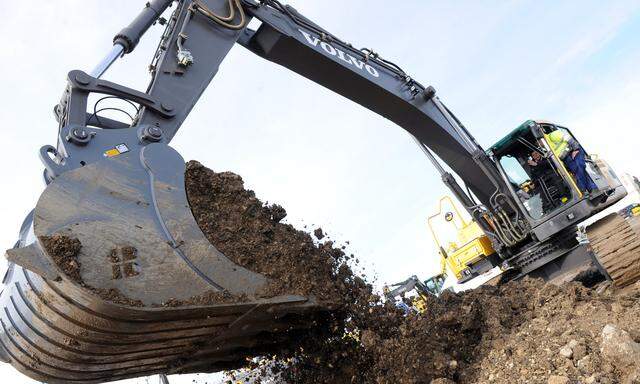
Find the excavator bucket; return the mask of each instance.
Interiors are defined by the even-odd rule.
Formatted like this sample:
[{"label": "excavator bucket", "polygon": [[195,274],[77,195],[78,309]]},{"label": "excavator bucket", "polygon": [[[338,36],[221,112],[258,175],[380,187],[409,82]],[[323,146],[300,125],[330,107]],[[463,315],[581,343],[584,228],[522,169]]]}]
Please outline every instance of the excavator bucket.
[{"label": "excavator bucket", "polygon": [[237,367],[249,356],[274,348],[287,332],[309,327],[314,313],[323,309],[313,298],[290,296],[256,299],[269,280],[265,277],[234,264],[207,241],[191,212],[185,189],[185,163],[181,156],[168,145],[157,143],[63,173],[49,184],[38,201],[33,215],[32,228],[35,239],[30,245],[24,237],[18,246],[5,254],[11,263],[0,299],[0,357],[30,378],[49,383],[96,383],[161,373],[207,372]]}]

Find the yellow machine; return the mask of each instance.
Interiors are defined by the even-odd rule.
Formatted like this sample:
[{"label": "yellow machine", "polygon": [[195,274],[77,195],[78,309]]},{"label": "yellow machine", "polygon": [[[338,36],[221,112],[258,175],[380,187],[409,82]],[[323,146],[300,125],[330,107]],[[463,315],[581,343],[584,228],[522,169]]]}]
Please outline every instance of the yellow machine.
[{"label": "yellow machine", "polygon": [[438,212],[428,218],[428,225],[439,252],[441,265],[441,274],[435,277],[442,276],[446,277],[448,270],[453,273],[458,283],[463,283],[492,269],[490,259],[496,256],[490,240],[476,222],[463,216],[454,202],[448,195],[440,198]]},{"label": "yellow machine", "polygon": [[[428,225],[439,251],[440,259],[440,273],[422,282],[414,275],[404,281],[384,287],[384,293],[388,300],[394,300],[398,306],[408,312],[412,310],[422,313],[427,309],[426,300],[430,295],[439,296],[443,291],[443,287],[449,273],[453,273],[458,283],[463,283],[476,277],[492,268],[489,258],[496,256],[491,242],[481,229],[477,223],[464,217],[449,195],[440,198],[438,212],[428,218]],[[410,304],[404,301],[405,295],[411,295]]]},{"label": "yellow machine", "polygon": [[635,203],[626,207],[617,213],[620,215],[625,218],[635,217],[636,216],[640,216],[640,203]]},{"label": "yellow machine", "polygon": [[[442,290],[446,276],[439,278],[440,275],[434,276],[423,283],[414,275],[404,281],[384,287],[384,293],[387,300],[395,301],[397,306],[408,312],[412,310],[422,313],[427,309],[427,299],[430,295],[439,296]],[[414,294],[410,299],[410,305],[404,300],[406,294]]]}]

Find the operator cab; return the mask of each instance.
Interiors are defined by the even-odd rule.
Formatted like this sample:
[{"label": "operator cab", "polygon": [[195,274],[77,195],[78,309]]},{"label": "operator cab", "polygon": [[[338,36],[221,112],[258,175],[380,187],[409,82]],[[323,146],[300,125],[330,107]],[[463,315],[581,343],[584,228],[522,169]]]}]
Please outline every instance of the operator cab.
[{"label": "operator cab", "polygon": [[[535,223],[565,210],[583,200],[588,199],[595,210],[601,210],[619,199],[613,199],[608,204],[604,204],[610,196],[615,194],[617,188],[621,187],[621,183],[605,162],[589,155],[584,149],[569,129],[548,122],[528,120],[491,147],[489,152],[495,159],[499,169],[516,199],[525,209],[529,216],[529,221]],[[583,157],[586,165],[586,173],[574,172],[576,162],[581,162]]]},{"label": "operator cab", "polygon": [[439,296],[442,293],[446,278],[446,275],[442,274],[439,274],[428,279],[423,282],[427,292],[435,296]]}]

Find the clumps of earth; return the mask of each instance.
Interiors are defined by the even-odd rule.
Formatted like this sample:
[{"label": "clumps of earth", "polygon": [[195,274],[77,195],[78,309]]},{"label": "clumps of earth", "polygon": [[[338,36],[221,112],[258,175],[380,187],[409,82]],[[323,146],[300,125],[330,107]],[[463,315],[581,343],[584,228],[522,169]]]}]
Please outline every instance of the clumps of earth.
[{"label": "clumps of earth", "polygon": [[354,317],[345,322],[347,332],[327,332],[317,339],[315,333],[310,340],[297,341],[298,350],[285,352],[256,362],[257,368],[231,373],[230,378],[246,378],[262,380],[266,377],[276,377],[283,383],[539,383],[543,384],[596,383],[640,383],[640,287],[621,296],[612,291],[600,293],[574,282],[560,287],[537,280],[525,279],[498,287],[486,286],[462,293],[445,292],[440,298],[432,297],[427,301],[427,312],[403,314],[387,303],[372,302],[366,310],[354,306],[346,309]]},{"label": "clumps of earth", "polygon": [[[312,329],[290,331],[283,346],[274,351],[250,353],[244,369],[228,373],[230,382],[333,383],[375,384],[382,383],[510,383],[589,384],[640,383],[640,285],[621,294],[613,289],[591,289],[574,282],[560,287],[529,279],[508,283],[498,287],[485,286],[463,293],[444,292],[440,297],[429,297],[424,313],[405,313],[376,294],[365,277],[354,273],[352,257],[324,237],[324,231],[315,231],[315,237],[282,222],[287,212],[279,205],[264,205],[252,191],[246,190],[240,176],[227,172],[217,173],[196,162],[187,163],[186,183],[188,198],[195,218],[210,242],[237,264],[268,277],[271,283],[260,295],[264,297],[286,294],[312,296],[333,309],[315,319]],[[78,279],[78,267],[72,257],[79,244],[58,238],[48,246],[57,247],[60,255],[56,262],[70,279]],[[163,306],[205,305],[216,301],[241,300],[233,297],[210,297],[203,295],[192,300],[169,302]]]},{"label": "clumps of earth", "polygon": [[[357,275],[350,266],[355,260],[331,241],[319,242],[326,237],[320,228],[314,231],[315,238],[281,221],[287,212],[278,205],[266,206],[250,191],[245,189],[241,177],[230,172],[217,173],[196,162],[187,164],[187,193],[197,222],[211,242],[236,263],[267,276],[274,281],[265,295],[292,293],[318,296],[320,300],[337,305],[336,309],[307,333],[292,335],[289,345],[268,356],[262,356],[251,361],[246,370],[231,373],[231,378],[261,382],[277,379],[289,383],[475,383],[500,383],[618,383],[634,376],[637,366],[622,364],[616,354],[620,349],[611,349],[607,331],[623,337],[632,350],[640,339],[640,305],[633,296],[620,296],[610,293],[600,294],[577,283],[559,287],[528,279],[497,287],[485,286],[473,291],[458,294],[447,292],[439,298],[430,297],[425,314],[406,314],[376,295],[365,276]],[[619,311],[617,316],[611,316],[611,305]]]},{"label": "clumps of earth", "polygon": [[[270,282],[259,296],[272,297],[285,294],[308,296],[312,295],[321,302],[337,304],[343,304],[353,299],[353,290],[362,289],[366,285],[361,277],[355,275],[349,265],[350,256],[330,242],[318,243],[307,233],[281,222],[286,216],[286,211],[279,205],[265,205],[255,195],[253,191],[245,189],[242,177],[230,172],[217,173],[192,160],[187,165],[185,179],[188,200],[197,223],[209,241],[227,257],[240,266],[268,277]],[[324,237],[321,230],[318,238]]]}]

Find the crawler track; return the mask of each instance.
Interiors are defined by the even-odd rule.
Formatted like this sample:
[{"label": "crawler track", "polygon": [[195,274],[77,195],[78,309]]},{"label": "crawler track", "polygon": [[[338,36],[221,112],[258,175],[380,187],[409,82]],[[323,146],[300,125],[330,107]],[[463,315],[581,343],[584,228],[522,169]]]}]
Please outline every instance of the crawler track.
[{"label": "crawler track", "polygon": [[619,288],[632,284],[640,279],[640,220],[636,218],[625,219],[616,213],[613,213],[591,225],[587,229],[587,235],[594,253],[613,281],[614,285]]}]

